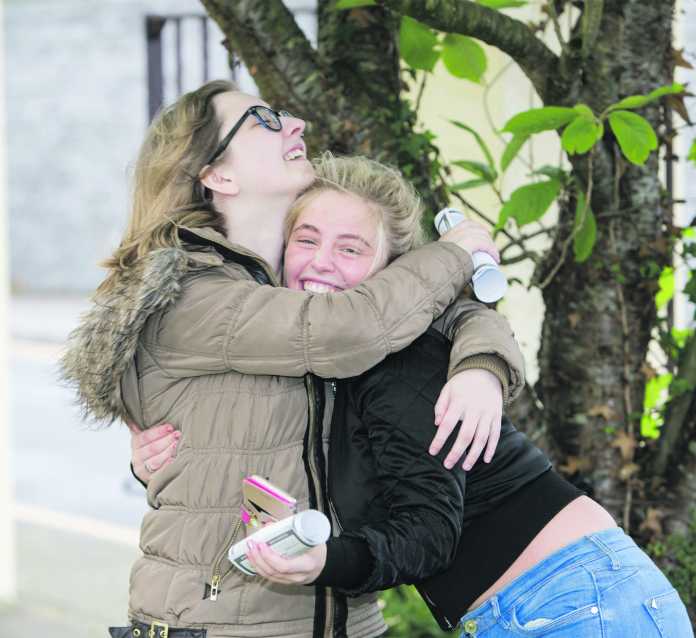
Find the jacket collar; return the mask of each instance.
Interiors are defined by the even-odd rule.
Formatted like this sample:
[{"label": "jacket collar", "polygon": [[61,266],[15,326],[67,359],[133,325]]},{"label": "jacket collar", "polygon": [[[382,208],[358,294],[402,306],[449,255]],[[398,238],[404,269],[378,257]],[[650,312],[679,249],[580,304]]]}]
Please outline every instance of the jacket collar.
[{"label": "jacket collar", "polygon": [[[266,261],[257,254],[242,246],[231,242],[223,235],[210,227],[193,228],[181,226],[178,231],[180,239],[193,246],[212,248],[225,260],[236,262],[245,267],[259,283],[266,283],[276,286],[281,286],[277,275]],[[193,260],[209,265],[215,265],[210,261],[216,258],[208,252],[192,250],[189,254]]]}]

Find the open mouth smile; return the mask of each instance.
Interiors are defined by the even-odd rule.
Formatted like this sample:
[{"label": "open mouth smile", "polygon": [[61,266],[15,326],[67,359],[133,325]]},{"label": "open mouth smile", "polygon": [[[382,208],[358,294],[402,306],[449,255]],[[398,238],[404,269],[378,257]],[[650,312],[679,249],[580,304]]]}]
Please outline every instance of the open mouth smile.
[{"label": "open mouth smile", "polygon": [[319,294],[323,294],[333,292],[339,292],[344,289],[330,284],[329,284],[312,280],[301,280],[302,289],[306,291]]}]

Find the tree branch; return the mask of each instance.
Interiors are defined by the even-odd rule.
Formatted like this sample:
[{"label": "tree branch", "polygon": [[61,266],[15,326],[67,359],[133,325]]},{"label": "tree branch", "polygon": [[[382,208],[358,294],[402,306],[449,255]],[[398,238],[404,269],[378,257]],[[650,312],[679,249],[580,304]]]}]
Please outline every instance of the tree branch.
[{"label": "tree branch", "polygon": [[521,68],[529,78],[543,102],[548,92],[548,83],[554,80],[558,57],[522,22],[497,11],[467,0],[377,0],[378,3],[397,12],[411,17],[438,30],[451,33],[458,33],[476,38],[507,53]]},{"label": "tree branch", "polygon": [[[277,108],[284,108],[305,117],[311,116],[317,127],[306,136],[321,149],[327,145],[311,138],[320,132],[335,128],[337,123],[331,121],[337,105],[332,106],[323,73],[315,51],[296,23],[292,14],[280,0],[201,0],[203,6],[220,27],[227,40],[225,45],[239,56],[245,64],[257,85],[263,98]],[[313,113],[308,112],[309,105],[313,105]]]},{"label": "tree branch", "polygon": [[559,19],[553,0],[547,3],[547,7],[552,23],[556,37],[562,50],[564,55],[569,54],[568,44],[563,37]]}]

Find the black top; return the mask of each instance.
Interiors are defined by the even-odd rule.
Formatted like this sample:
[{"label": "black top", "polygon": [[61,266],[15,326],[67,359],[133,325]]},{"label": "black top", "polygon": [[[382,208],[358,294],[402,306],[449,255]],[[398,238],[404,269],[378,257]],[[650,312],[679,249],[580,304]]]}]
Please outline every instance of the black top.
[{"label": "black top", "polygon": [[333,513],[342,535],[329,541],[326,565],[316,583],[332,586],[352,596],[405,583],[415,583],[442,628],[452,628],[469,607],[507,568],[548,521],[580,492],[551,471],[549,459],[504,417],[499,445],[490,465],[479,460],[467,475],[459,464],[450,471],[442,465],[448,449],[433,458],[427,451],[435,432],[433,407],[446,380],[450,343],[432,329],[407,348],[392,355],[364,375],[338,383],[330,436],[328,481]]},{"label": "black top", "polygon": [[[583,493],[551,469],[513,493],[496,507],[477,517],[463,530],[455,559],[444,572],[416,584],[419,592],[443,629],[453,628],[477,598],[497,580],[548,522],[569,503]],[[451,587],[455,581],[458,587]]]}]

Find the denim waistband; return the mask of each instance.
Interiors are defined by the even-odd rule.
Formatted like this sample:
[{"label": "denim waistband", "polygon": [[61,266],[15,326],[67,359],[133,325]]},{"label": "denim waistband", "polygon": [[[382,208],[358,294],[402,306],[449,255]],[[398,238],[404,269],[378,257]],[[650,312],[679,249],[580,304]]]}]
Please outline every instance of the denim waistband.
[{"label": "denim waistband", "polygon": [[480,606],[462,617],[460,625],[465,626],[467,621],[475,621],[478,631],[484,631],[493,624],[528,591],[535,588],[553,574],[567,566],[574,565],[579,566],[603,558],[609,559],[612,569],[619,569],[621,565],[621,558],[617,553],[633,547],[640,552],[632,538],[625,534],[621,528],[615,527],[591,535],[585,536],[553,553],[519,576]]}]

